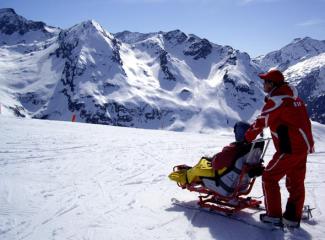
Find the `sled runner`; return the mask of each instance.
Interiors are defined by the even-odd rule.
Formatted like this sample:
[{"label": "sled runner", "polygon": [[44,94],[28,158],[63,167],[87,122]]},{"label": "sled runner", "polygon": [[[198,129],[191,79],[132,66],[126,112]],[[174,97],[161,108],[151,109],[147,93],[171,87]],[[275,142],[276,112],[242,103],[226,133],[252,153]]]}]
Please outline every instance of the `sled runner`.
[{"label": "sled runner", "polygon": [[178,186],[187,190],[200,193],[198,204],[201,207],[221,212],[228,214],[232,214],[246,208],[259,208],[261,201],[252,198],[247,196],[250,192],[254,184],[256,176],[252,176],[252,170],[256,168],[261,167],[261,163],[271,138],[265,139],[261,138],[252,142],[251,144],[247,144],[247,153],[239,157],[229,169],[216,171],[211,167],[211,159],[204,157],[193,167],[185,165],[179,165],[174,167],[172,173],[168,176],[171,180],[176,181]]}]

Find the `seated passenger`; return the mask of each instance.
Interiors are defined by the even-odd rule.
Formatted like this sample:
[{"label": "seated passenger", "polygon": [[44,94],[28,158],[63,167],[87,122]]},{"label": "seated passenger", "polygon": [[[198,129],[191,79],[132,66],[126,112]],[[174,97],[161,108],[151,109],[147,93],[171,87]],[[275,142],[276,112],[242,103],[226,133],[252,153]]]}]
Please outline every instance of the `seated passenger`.
[{"label": "seated passenger", "polygon": [[250,151],[250,149],[251,145],[244,142],[245,138],[244,137],[246,132],[250,126],[251,125],[245,122],[237,122],[234,126],[235,142],[230,143],[230,144],[222,149],[222,151],[214,155],[212,159],[212,166],[215,171],[217,171],[220,176],[227,168],[232,167],[234,163],[239,157],[244,155]]},{"label": "seated passenger", "polygon": [[[243,140],[246,132],[250,126],[247,122],[237,122],[234,127],[234,132],[236,141],[223,148],[222,151],[216,154],[212,158],[202,157],[198,163],[193,168],[186,167],[170,174],[169,178],[177,182],[182,186],[187,184],[198,183],[202,184],[209,189],[217,192],[222,195],[227,196],[231,194],[241,172],[243,165],[249,160],[252,165],[259,164],[249,171],[250,178],[262,174],[263,168],[259,163],[261,154],[263,150],[264,144],[255,144],[259,146],[254,146],[254,150],[257,147],[256,151],[252,151],[250,154],[250,159],[247,158],[251,149],[252,144],[248,144]],[[246,178],[247,185],[250,179]]]}]

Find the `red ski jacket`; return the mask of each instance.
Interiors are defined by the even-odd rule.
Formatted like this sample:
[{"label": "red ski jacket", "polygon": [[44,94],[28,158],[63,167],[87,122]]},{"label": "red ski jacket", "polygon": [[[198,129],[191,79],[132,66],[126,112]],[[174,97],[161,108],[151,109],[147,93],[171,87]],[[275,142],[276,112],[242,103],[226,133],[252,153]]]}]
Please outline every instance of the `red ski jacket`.
[{"label": "red ski jacket", "polygon": [[305,104],[302,99],[298,97],[296,87],[287,84],[285,84],[277,88],[273,89],[265,99],[265,104],[260,115],[246,132],[245,139],[249,142],[253,141],[259,133],[261,133],[264,128],[269,127],[271,132],[274,144],[277,152],[293,154],[300,153],[310,153],[314,152],[314,142],[311,129],[311,125]]},{"label": "red ski jacket", "polygon": [[248,153],[251,147],[251,144],[245,144],[242,142],[233,142],[223,148],[222,151],[214,155],[212,159],[212,165],[213,169],[217,171],[220,170],[225,170],[234,165],[234,162],[240,157]]}]

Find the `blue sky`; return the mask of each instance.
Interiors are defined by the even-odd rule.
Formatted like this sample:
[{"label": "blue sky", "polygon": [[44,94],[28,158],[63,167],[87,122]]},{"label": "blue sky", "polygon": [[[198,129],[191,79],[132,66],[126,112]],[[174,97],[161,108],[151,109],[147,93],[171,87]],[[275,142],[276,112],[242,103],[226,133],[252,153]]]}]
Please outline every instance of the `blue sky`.
[{"label": "blue sky", "polygon": [[202,38],[206,38],[212,42],[223,45],[229,45],[241,51],[247,52],[253,57],[279,49],[289,43],[295,38],[308,36],[320,40],[325,40],[325,0],[54,0],[0,0],[0,8],[7,7],[14,8],[17,13],[28,19],[42,21],[50,25],[65,28],[89,19],[93,19],[100,23],[107,31],[114,33],[126,30],[146,33],[179,29],[186,33],[192,33]]}]

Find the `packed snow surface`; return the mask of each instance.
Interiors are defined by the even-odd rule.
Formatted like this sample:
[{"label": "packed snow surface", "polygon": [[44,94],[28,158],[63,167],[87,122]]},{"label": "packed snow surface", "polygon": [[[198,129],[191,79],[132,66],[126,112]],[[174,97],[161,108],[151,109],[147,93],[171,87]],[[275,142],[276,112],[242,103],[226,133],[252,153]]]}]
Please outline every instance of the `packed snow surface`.
[{"label": "packed snow surface", "polygon": [[[325,127],[317,123],[313,124],[316,143],[316,153],[309,156],[307,168],[306,189],[306,203],[316,208],[313,212],[313,219],[302,223],[301,229],[297,230],[276,231],[262,230],[246,224],[213,214],[197,210],[183,208],[172,204],[171,199],[176,198],[181,201],[192,203],[197,200],[197,195],[181,189],[167,177],[173,166],[183,163],[194,165],[202,155],[213,155],[234,139],[231,130],[227,129],[210,134],[184,133],[155,130],[147,130],[75,123],[12,118],[0,116],[0,239],[10,240],[23,239],[29,240],[52,239],[91,239],[95,240],[118,239],[157,239],[180,240],[191,239],[195,240],[224,239],[322,239],[325,233],[325,218],[324,191],[325,179],[324,148]],[[240,214],[245,218],[254,219],[258,222],[259,211],[248,211]],[[261,196],[262,192],[259,178],[250,195]],[[271,145],[266,154],[265,161],[269,161],[275,149]],[[287,195],[283,181],[281,181],[284,206]]]}]

